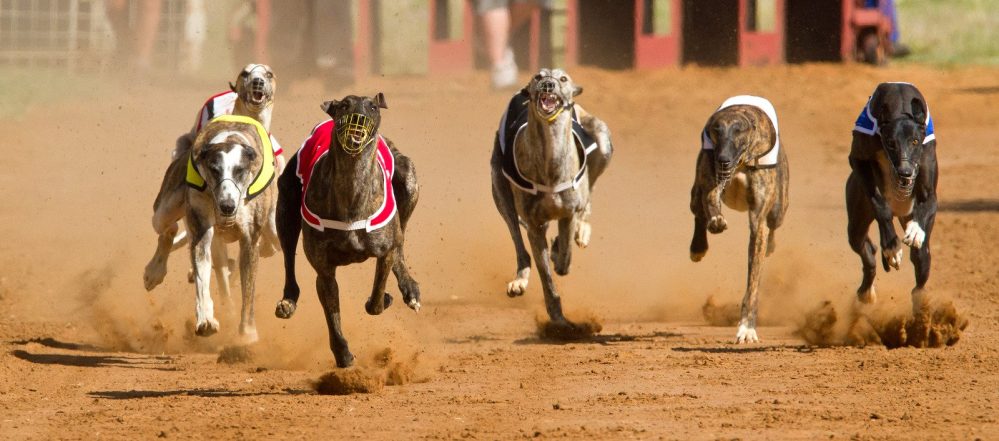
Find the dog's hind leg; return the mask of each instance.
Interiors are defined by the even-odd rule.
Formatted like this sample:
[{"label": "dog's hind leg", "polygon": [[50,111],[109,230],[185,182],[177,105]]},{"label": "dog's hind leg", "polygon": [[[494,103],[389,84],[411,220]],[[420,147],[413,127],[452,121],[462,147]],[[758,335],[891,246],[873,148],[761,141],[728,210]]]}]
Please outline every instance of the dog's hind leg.
[{"label": "dog's hind leg", "polygon": [[365,309],[368,314],[373,315],[379,315],[392,304],[392,297],[389,293],[385,292],[385,288],[389,271],[392,269],[395,255],[391,253],[377,259],[375,276],[374,278],[372,292],[368,300],[365,304]]},{"label": "dog's hind leg", "polygon": [[144,285],[148,292],[161,283],[166,276],[168,255],[174,248],[174,239],[179,230],[178,222],[184,216],[186,201],[186,193],[180,173],[179,161],[174,161],[167,170],[160,190],[154,203],[154,214],[152,218],[152,225],[155,232],[159,235],[157,248],[153,256],[145,268],[144,275]]},{"label": "dog's hind leg", "polygon": [[405,233],[408,221],[414,210],[419,198],[419,188],[414,167],[411,160],[397,151],[393,148],[392,152],[395,156],[396,163],[396,168],[392,180],[392,186],[398,203],[398,207],[400,218],[401,228]]},{"label": "dog's hind leg", "polygon": [[302,228],[302,222],[300,211],[303,190],[296,174],[298,157],[296,154],[289,162],[278,180],[278,195],[274,223],[284,259],[285,280],[282,299],[278,303],[275,310],[275,314],[278,318],[287,319],[294,314],[300,294],[300,288],[296,279],[295,266],[298,243]]},{"label": "dog's hind leg", "polygon": [[493,161],[492,184],[492,193],[495,204],[500,214],[507,226],[515,247],[517,262],[516,278],[507,284],[507,296],[512,297],[523,295],[526,291],[530,273],[531,257],[525,246],[519,224],[511,186],[499,170],[497,154],[494,154]]},{"label": "dog's hind leg", "polygon": [[767,217],[768,234],[766,255],[770,256],[775,249],[775,230],[781,226],[788,208],[788,202],[789,170],[787,160],[783,149],[779,151],[777,175],[776,200]]},{"label": "dog's hind leg", "polygon": [[258,335],[255,324],[254,306],[256,273],[259,261],[259,257],[257,249],[260,238],[244,234],[239,241],[240,256],[239,260],[240,268],[240,278],[242,298],[241,316],[239,332],[242,343],[249,344],[258,342]]},{"label": "dog's hind leg", "polygon": [[580,214],[577,214],[572,217],[559,219],[558,228],[558,236],[552,241],[551,254],[551,258],[556,273],[561,276],[568,275],[570,266],[572,254],[572,248],[569,243],[570,238],[576,235],[576,228]]},{"label": "dog's hind leg", "polygon": [[336,364],[339,368],[347,368],[353,364],[354,357],[351,353],[341,328],[341,316],[338,284],[335,278],[335,268],[332,268],[329,273],[320,272],[317,276],[316,283],[317,291],[324,313],[328,327],[330,348],[335,358]]},{"label": "dog's hind leg", "polygon": [[405,258],[403,247],[399,246],[392,252],[396,253],[392,267],[392,271],[397,280],[400,291],[407,306],[418,312],[421,307],[421,297],[419,285],[415,279],[410,274]]},{"label": "dog's hind leg", "polygon": [[868,236],[868,232],[870,225],[874,220],[873,208],[863,192],[858,176],[851,174],[847,181],[846,188],[846,200],[848,220],[848,237],[851,248],[861,257],[863,275],[861,284],[857,291],[858,300],[863,303],[874,303],[876,299],[876,293],[873,285],[876,273],[876,248]]},{"label": "dog's hind leg", "polygon": [[203,336],[209,336],[215,334],[219,329],[219,323],[214,317],[214,307],[209,287],[211,274],[211,245],[214,234],[213,227],[205,226],[203,220],[196,220],[189,212],[187,225],[191,228],[191,242],[190,251],[192,265],[195,269],[196,311],[196,335]]}]

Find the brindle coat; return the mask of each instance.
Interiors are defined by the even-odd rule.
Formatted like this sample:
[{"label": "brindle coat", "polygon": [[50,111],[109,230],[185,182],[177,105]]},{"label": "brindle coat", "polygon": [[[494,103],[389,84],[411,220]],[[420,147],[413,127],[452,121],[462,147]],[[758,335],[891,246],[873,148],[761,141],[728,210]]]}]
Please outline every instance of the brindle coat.
[{"label": "brindle coat", "polygon": [[756,330],[758,303],[758,288],[764,255],[772,253],[775,247],[774,232],[782,224],[788,205],[789,170],[783,141],[779,149],[777,166],[765,168],[752,167],[750,162],[771,150],[778,135],[769,118],[760,108],[746,105],[736,105],[716,111],[708,120],[705,131],[715,146],[713,150],[701,149],[697,160],[695,182],[692,188],[690,208],[695,217],[694,232],[690,247],[690,258],[695,262],[701,261],[708,249],[707,232],[718,235],[728,227],[721,210],[722,203],[738,211],[748,211],[750,224],[749,263],[746,292],[742,302],[740,323],[737,338],[738,343],[758,341]]},{"label": "brindle coat", "polygon": [[[298,156],[293,157],[279,180],[277,228],[285,259],[285,282],[283,298],[278,304],[275,313],[278,318],[290,318],[295,311],[300,292],[295,275],[295,257],[299,235],[303,236],[303,250],[317,274],[316,289],[327,320],[330,347],[338,367],[349,367],[354,359],[341,329],[340,290],[335,277],[337,267],[363,262],[370,258],[377,258],[373,287],[365,308],[370,315],[378,315],[392,303],[392,297],[384,291],[389,270],[394,273],[404,300],[409,307],[418,311],[420,307],[420,293],[418,284],[409,273],[403,250],[406,227],[418,200],[419,189],[412,161],[397,150],[392,142],[386,138],[395,160],[395,169],[392,181],[398,212],[387,225],[369,232],[363,230],[345,231],[330,229],[319,231],[304,224],[300,211],[303,196],[310,210],[323,218],[350,221],[367,218],[379,208],[382,202],[384,180],[381,168],[375,160],[375,141],[355,156],[346,153],[334,133],[328,153],[314,167],[307,193],[303,195],[303,189],[296,174]],[[373,98],[350,95],[339,101],[330,101],[323,104],[324,111],[335,120],[341,115],[359,113],[374,119],[372,137],[376,137],[380,123],[380,109],[387,107],[380,92]]]},{"label": "brindle coat", "polygon": [[[214,317],[213,304],[209,289],[212,246],[213,240],[221,239],[221,243],[239,242],[239,261],[242,298],[241,318],[239,332],[245,342],[255,342],[257,338],[253,308],[258,254],[257,250],[262,236],[271,231],[276,195],[276,185],[270,185],[250,200],[246,200],[245,191],[254,180],[266,156],[263,152],[264,147],[255,127],[246,124],[221,121],[214,121],[202,129],[192,147],[193,163],[205,181],[205,190],[186,188],[187,206],[185,221],[191,237],[190,248],[196,294],[196,334],[202,336],[213,335],[220,326]],[[226,165],[236,152],[240,161],[231,169],[231,175],[226,175]],[[227,196],[225,187],[234,184],[240,192],[230,193],[233,197]],[[230,134],[220,143],[218,137],[228,132],[239,132],[242,136]]]},{"label": "brindle coat", "polygon": [[[857,291],[858,299],[867,304],[877,300],[873,284],[876,272],[876,248],[868,236],[869,225],[877,220],[882,251],[882,261],[885,271],[900,267],[904,244],[911,248],[910,259],[914,265],[916,285],[912,291],[913,308],[916,313],[923,304],[922,292],[930,273],[930,239],[937,209],[936,190],[938,175],[935,139],[924,144],[928,111],[925,99],[913,85],[902,83],[882,83],[876,89],[871,99],[870,108],[879,125],[880,134],[869,135],[854,131],[850,159],[852,171],[846,183],[846,201],[848,217],[848,234],[850,247],[861,256],[863,272],[862,282]],[[901,242],[892,223],[893,217],[898,219],[905,231]]]},{"label": "brindle coat", "polygon": [[[187,203],[185,178],[189,151],[198,135],[197,123],[194,128],[178,137],[172,160],[165,173],[153,206],[154,212],[152,223],[158,237],[157,248],[144,271],[144,286],[149,292],[165,279],[169,252],[183,246],[186,237],[177,224],[184,217]],[[239,73],[235,83],[230,83],[230,88],[239,95],[232,114],[255,118],[269,132],[273,105],[273,99],[276,88],[276,79],[269,67],[265,65],[249,64]],[[220,242],[213,244],[212,264],[222,297],[229,299],[229,260],[226,247]],[[260,252],[266,257],[276,252],[277,240],[267,239]],[[251,85],[254,81],[263,84],[263,97],[251,97]],[[279,173],[284,167],[284,159],[278,155],[275,162]],[[276,238],[276,232],[272,231],[268,236]],[[273,221],[269,228],[273,230]]]},{"label": "brindle coat", "polygon": [[[569,241],[572,237],[580,248],[588,246],[592,229],[588,221],[591,211],[591,194],[596,181],[608,165],[612,155],[610,132],[604,122],[588,113],[572,101],[582,91],[562,69],[542,69],[520,93],[529,95],[527,128],[515,141],[516,161],[523,175],[534,182],[550,186],[571,181],[583,165],[571,133],[571,111],[562,111],[550,123],[545,121],[552,115],[543,111],[539,104],[540,89],[547,84],[549,88],[554,83],[559,105],[567,109],[574,109],[584,130],[596,139],[598,147],[586,157],[587,175],[578,186],[556,193],[542,191],[532,194],[512,185],[503,174],[502,155],[497,134],[491,161],[493,198],[514,242],[517,259],[516,278],[507,285],[507,294],[511,297],[523,295],[526,289],[530,272],[531,256],[533,254],[543,288],[547,313],[554,324],[573,326],[563,315],[560,296],[556,288],[549,261],[554,263],[555,272],[560,275],[568,275],[572,248]],[[558,221],[558,233],[550,252],[546,234],[550,221]],[[521,223],[526,228],[532,253],[527,252],[520,230]]]}]

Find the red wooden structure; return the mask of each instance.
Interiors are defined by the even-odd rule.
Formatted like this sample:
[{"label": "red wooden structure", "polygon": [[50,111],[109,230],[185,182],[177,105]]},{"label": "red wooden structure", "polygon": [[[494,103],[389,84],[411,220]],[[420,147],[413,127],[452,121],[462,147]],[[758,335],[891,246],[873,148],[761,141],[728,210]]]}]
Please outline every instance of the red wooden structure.
[{"label": "red wooden structure", "polygon": [[[447,0],[431,0],[430,6],[429,28],[430,32],[429,47],[429,70],[431,74],[470,71],[473,67],[474,17],[470,0],[461,2],[461,10],[455,11]],[[461,14],[460,29],[450,29],[452,14]]]},{"label": "red wooden structure", "polygon": [[890,36],[892,29],[892,24],[890,18],[886,16],[877,8],[863,7],[863,0],[843,0],[842,3],[844,20],[842,25],[841,52],[843,61],[855,60],[876,64],[884,63],[892,50]]},{"label": "red wooden structure", "polygon": [[738,16],[739,30],[738,62],[739,66],[774,64],[784,62],[784,42],[785,4],[784,0],[773,0],[773,23],[766,25],[771,29],[764,29],[764,24],[759,22],[759,17],[756,13],[759,6],[756,0],[739,0],[739,12]]}]

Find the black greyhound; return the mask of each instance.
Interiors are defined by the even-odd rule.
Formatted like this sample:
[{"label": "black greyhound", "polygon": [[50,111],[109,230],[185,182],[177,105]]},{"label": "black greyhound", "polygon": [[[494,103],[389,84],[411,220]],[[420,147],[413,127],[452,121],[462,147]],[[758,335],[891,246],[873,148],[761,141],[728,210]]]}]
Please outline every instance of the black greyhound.
[{"label": "black greyhound", "polygon": [[[873,284],[876,271],[876,248],[868,237],[870,223],[876,220],[879,228],[884,271],[899,269],[903,252],[903,243],[911,248],[910,258],[915,268],[916,287],[912,290],[913,309],[917,316],[924,301],[922,292],[930,273],[930,239],[937,209],[936,190],[938,175],[935,134],[925,99],[916,87],[907,83],[883,83],[878,85],[859,117],[853,132],[853,140],[849,159],[852,170],[846,185],[849,242],[853,250],[860,255],[863,266],[863,280],[857,292],[860,302],[871,303],[877,301]],[[905,233],[900,241],[892,222],[894,216],[898,218]]]},{"label": "black greyhound", "polygon": [[276,226],[285,257],[285,283],[283,299],[278,303],[275,313],[279,318],[290,318],[295,311],[300,290],[295,278],[295,255],[300,232],[303,237],[303,250],[317,274],[316,286],[328,325],[330,345],[338,367],[349,367],[354,360],[341,329],[339,287],[335,278],[337,267],[362,262],[373,257],[377,259],[373,289],[364,309],[370,314],[378,315],[392,303],[392,297],[384,291],[389,270],[394,273],[407,306],[418,311],[420,307],[420,294],[417,282],[410,276],[403,252],[404,235],[407,223],[417,203],[418,187],[412,161],[398,151],[392,142],[378,134],[381,109],[387,108],[383,95],[379,93],[372,98],[350,95],[339,101],[325,102],[322,108],[332,119],[318,125],[279,178]]}]

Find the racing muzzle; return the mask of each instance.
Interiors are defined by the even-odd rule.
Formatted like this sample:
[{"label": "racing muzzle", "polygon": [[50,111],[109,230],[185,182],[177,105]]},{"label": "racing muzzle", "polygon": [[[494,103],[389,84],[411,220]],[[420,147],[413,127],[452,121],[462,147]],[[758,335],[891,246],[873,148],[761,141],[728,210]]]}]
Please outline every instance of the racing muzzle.
[{"label": "racing muzzle", "polygon": [[336,136],[343,150],[352,155],[357,155],[373,140],[374,130],[374,120],[366,115],[355,113],[352,113],[338,117],[335,121],[335,128]]}]

